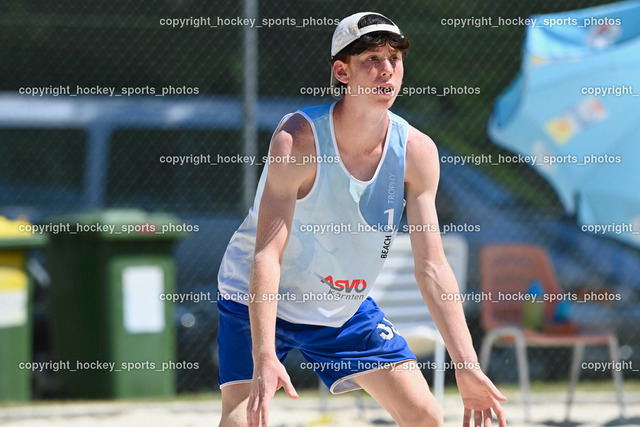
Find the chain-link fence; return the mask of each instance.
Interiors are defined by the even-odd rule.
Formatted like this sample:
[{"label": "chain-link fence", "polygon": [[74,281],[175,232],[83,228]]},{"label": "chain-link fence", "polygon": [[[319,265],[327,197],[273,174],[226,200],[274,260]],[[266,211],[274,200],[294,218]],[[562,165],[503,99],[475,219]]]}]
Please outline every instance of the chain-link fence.
[{"label": "chain-link fence", "polygon": [[[310,96],[311,89],[328,87],[330,39],[338,20],[363,8],[383,13],[393,19],[412,41],[405,69],[404,91],[392,109],[435,140],[442,156],[441,181],[437,202],[441,225],[464,235],[469,244],[468,292],[479,291],[478,251],[483,245],[501,241],[540,243],[550,253],[562,287],[573,292],[610,291],[623,297],[600,305],[591,323],[607,323],[616,327],[624,358],[640,363],[640,329],[635,322],[623,322],[615,312],[637,313],[639,250],[604,238],[581,238],[574,218],[566,216],[552,188],[528,164],[452,164],[448,155],[510,155],[490,143],[485,130],[493,102],[518,73],[525,26],[518,18],[603,4],[593,0],[515,2],[504,0],[490,2],[406,0],[397,4],[373,0],[362,6],[340,1],[312,0],[302,2],[260,0],[256,21],[245,21],[242,2],[155,1],[135,2],[129,0],[48,2],[31,0],[5,0],[0,6],[0,122],[0,203],[6,216],[24,215],[39,223],[53,214],[100,208],[136,208],[177,213],[183,223],[198,227],[176,246],[179,293],[215,295],[217,270],[228,239],[244,217],[243,180],[249,168],[261,169],[244,161],[242,108],[244,31],[248,25],[258,28],[258,159],[266,154],[270,135],[282,114],[300,107],[330,102],[331,96]],[[178,390],[216,389],[217,374],[215,335],[218,321],[215,303],[192,300],[175,304],[179,360],[199,361],[200,369],[178,371]],[[568,350],[530,352],[531,378],[545,380],[565,379],[570,359]],[[41,284],[36,285],[36,359],[52,358],[47,340],[49,290]],[[511,349],[495,355],[493,375],[499,381],[517,381]],[[293,355],[288,363],[298,387],[316,387],[317,380],[311,371],[299,369],[301,359]],[[476,345],[481,343],[480,304],[466,304],[468,320]],[[583,377],[604,378],[608,372],[584,372]],[[55,395],[55,389],[42,384],[42,395]],[[447,371],[447,382],[453,382],[453,371]],[[639,376],[628,369],[624,377]]]}]

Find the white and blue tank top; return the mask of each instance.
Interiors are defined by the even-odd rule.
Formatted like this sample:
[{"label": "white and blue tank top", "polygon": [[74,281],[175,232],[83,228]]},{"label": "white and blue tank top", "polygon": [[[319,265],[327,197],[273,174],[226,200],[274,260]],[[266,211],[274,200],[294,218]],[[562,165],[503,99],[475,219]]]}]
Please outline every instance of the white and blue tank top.
[{"label": "white and blue tank top", "polygon": [[[405,204],[404,197],[405,156],[409,124],[403,119],[388,110],[389,123],[381,159],[373,176],[369,181],[361,181],[350,175],[340,158],[335,137],[333,122],[334,103],[296,111],[311,124],[316,146],[316,177],[310,192],[296,203],[290,236],[282,261],[278,296],[271,296],[278,299],[277,317],[293,323],[339,327],[351,317],[366,298],[380,271],[400,222]],[[260,203],[266,180],[268,164],[264,165],[253,206],[227,247],[218,275],[220,297],[248,305],[248,290],[255,246],[257,222]]]}]

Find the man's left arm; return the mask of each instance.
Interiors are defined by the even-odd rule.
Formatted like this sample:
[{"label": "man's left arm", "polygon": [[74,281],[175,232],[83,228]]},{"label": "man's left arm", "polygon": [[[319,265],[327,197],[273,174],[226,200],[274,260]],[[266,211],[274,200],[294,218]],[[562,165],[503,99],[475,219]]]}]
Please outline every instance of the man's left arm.
[{"label": "man's left arm", "polygon": [[482,421],[485,425],[490,425],[492,417],[491,410],[495,412],[501,427],[506,425],[504,413],[499,402],[507,400],[480,369],[460,300],[451,301],[443,296],[460,292],[456,280],[444,254],[435,205],[435,199],[439,178],[439,160],[436,146],[430,138],[413,128],[410,128],[406,159],[405,180],[408,226],[420,231],[411,232],[410,237],[415,263],[415,276],[420,290],[431,315],[443,338],[448,351],[456,367],[456,378],[465,408],[464,425],[468,427],[472,412],[477,426]]}]

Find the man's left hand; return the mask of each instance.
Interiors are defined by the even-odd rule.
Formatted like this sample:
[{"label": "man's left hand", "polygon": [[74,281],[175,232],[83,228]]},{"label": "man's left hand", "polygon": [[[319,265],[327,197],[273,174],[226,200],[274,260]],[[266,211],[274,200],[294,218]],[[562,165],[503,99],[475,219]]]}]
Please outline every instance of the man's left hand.
[{"label": "man's left hand", "polygon": [[508,400],[500,392],[486,375],[479,369],[456,369],[456,380],[463,401],[464,409],[463,427],[470,427],[472,416],[476,427],[481,426],[487,427],[491,426],[493,417],[492,410],[496,415],[499,427],[506,427],[506,418],[500,403]]}]

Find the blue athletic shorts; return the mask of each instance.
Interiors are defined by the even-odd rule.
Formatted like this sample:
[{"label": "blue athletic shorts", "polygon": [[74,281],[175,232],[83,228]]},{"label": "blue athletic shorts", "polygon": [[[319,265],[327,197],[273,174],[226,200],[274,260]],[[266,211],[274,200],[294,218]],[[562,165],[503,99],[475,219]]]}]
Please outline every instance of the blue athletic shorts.
[{"label": "blue athletic shorts", "polygon": [[[371,298],[367,298],[352,317],[339,328],[322,326],[292,323],[278,318],[276,324],[276,353],[282,362],[292,348],[297,348],[308,362],[300,364],[302,369],[313,369],[334,395],[361,388],[352,378],[365,372],[389,367],[394,364],[409,360],[416,360],[415,355],[410,351],[404,338],[400,336],[381,310]],[[219,314],[218,345],[220,370],[218,381],[220,387],[233,384],[251,381],[253,370],[249,316],[247,306],[230,300],[218,299]]]}]

